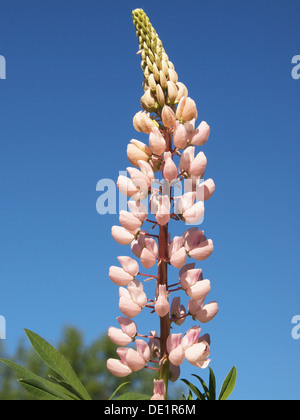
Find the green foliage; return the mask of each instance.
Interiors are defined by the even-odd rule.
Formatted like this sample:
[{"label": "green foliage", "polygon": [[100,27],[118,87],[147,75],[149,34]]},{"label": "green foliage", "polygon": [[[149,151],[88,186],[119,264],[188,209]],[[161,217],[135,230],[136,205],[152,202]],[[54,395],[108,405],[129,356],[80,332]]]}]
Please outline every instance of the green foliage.
[{"label": "green foliage", "polygon": [[[74,327],[66,327],[63,332],[62,337],[57,346],[57,350],[63,355],[76,373],[79,381],[84,384],[87,392],[93,400],[108,400],[117,388],[122,385],[122,392],[130,392],[152,395],[153,387],[153,373],[148,370],[144,370],[129,376],[128,381],[123,385],[124,379],[115,377],[106,369],[106,359],[115,357],[116,347],[105,334],[88,345],[84,344],[83,334]],[[4,346],[4,342],[0,342],[0,352],[2,359],[8,363],[0,363],[0,400],[24,400],[51,399],[61,399],[54,391],[48,392],[41,386],[37,388],[34,381],[38,378],[44,386],[49,386],[59,385],[56,389],[64,392],[66,398],[72,394],[72,399],[80,399],[81,395],[76,390],[69,386],[68,382],[47,365],[22,339],[19,344],[14,356],[7,355]],[[24,371],[13,369],[13,365],[26,370],[26,378],[28,379],[28,371],[34,376],[24,382]],[[16,379],[16,373],[18,378],[23,379],[17,383]],[[34,335],[30,338],[34,341]]]},{"label": "green foliage", "polygon": [[203,379],[197,375],[193,375],[200,383],[204,392],[201,392],[197,386],[190,382],[185,379],[181,379],[189,388],[189,393],[187,396],[183,395],[183,400],[193,400],[193,394],[195,395],[195,399],[204,401],[207,400],[227,400],[235,388],[237,376],[237,371],[236,367],[233,367],[226,377],[222,385],[220,393],[217,399],[216,386],[216,381],[215,376],[213,370],[209,368],[210,373],[209,380],[209,386],[207,386]]}]

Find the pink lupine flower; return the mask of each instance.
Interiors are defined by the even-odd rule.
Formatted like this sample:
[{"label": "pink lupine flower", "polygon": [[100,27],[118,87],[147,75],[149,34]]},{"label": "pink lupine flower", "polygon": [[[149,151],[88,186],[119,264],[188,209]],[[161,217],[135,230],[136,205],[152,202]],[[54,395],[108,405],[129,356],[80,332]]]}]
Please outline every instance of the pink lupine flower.
[{"label": "pink lupine flower", "polygon": [[142,222],[131,213],[123,210],[120,211],[119,219],[120,223],[125,229],[134,234],[136,234],[139,230],[142,225]]},{"label": "pink lupine flower", "polygon": [[208,258],[212,253],[214,248],[212,240],[208,240],[204,235],[204,231],[194,230],[187,231],[185,238],[185,248],[189,256],[199,261],[202,261]]},{"label": "pink lupine flower", "polygon": [[185,267],[183,267],[183,271],[182,269],[179,274],[179,278],[181,285],[181,287],[185,290],[186,290],[195,285],[198,281],[202,280],[202,269],[197,269],[193,268],[185,269]]},{"label": "pink lupine flower", "polygon": [[170,199],[168,195],[163,195],[165,196],[160,196],[158,199],[158,209],[155,216],[157,221],[160,226],[163,226],[167,224],[170,220]]},{"label": "pink lupine flower", "polygon": [[189,173],[190,166],[193,161],[195,157],[195,147],[191,146],[189,146],[183,151],[179,162],[179,166],[178,167],[180,172],[184,171],[188,173]]},{"label": "pink lupine flower", "polygon": [[199,222],[204,216],[204,212],[205,210],[203,201],[199,201],[196,203],[188,209],[182,214],[182,216],[184,220],[187,224],[195,224]]},{"label": "pink lupine flower", "polygon": [[193,365],[202,369],[204,369],[209,366],[210,360],[208,357],[210,353],[210,348],[208,344],[204,341],[202,341],[202,342],[194,344],[189,347],[185,350],[185,356],[189,363]]},{"label": "pink lupine flower", "polygon": [[127,286],[130,282],[134,280],[134,276],[133,276],[127,272],[122,268],[114,266],[111,266],[109,270],[109,276],[110,278],[116,285],[121,286]]},{"label": "pink lupine flower", "polygon": [[174,112],[169,106],[165,105],[162,110],[162,116],[161,114],[162,120],[162,121],[165,127],[172,128],[176,125],[176,117]]},{"label": "pink lupine flower", "polygon": [[156,331],[150,331],[149,335],[150,339],[148,343],[148,345],[150,349],[150,358],[155,359],[160,357],[160,341],[159,339]]},{"label": "pink lupine flower", "polygon": [[131,374],[132,372],[132,370],[125,364],[120,360],[111,358],[107,360],[107,368],[114,376],[121,377],[125,377]]},{"label": "pink lupine flower", "polygon": [[164,381],[165,380],[154,380],[154,392],[153,390],[154,395],[149,399],[152,400],[163,400],[165,399],[166,391],[166,387]]},{"label": "pink lupine flower", "polygon": [[142,160],[140,160],[139,162],[138,160],[138,164],[142,173],[151,181],[155,180],[155,176],[153,170],[153,169],[149,163]]},{"label": "pink lupine flower", "polygon": [[134,279],[137,274],[138,274],[139,270],[139,266],[138,264],[133,258],[125,256],[119,256],[117,258],[121,265],[124,271],[131,275]]},{"label": "pink lupine flower", "polygon": [[126,334],[132,339],[134,339],[137,333],[137,327],[135,323],[135,322],[130,319],[122,317],[117,317],[117,319],[120,325],[122,332]]},{"label": "pink lupine flower", "polygon": [[178,172],[177,167],[172,158],[172,156],[171,152],[165,152],[164,155],[164,165],[163,174],[164,178],[170,182],[174,180],[178,177]]},{"label": "pink lupine flower", "polygon": [[179,149],[185,149],[187,145],[188,134],[184,124],[179,124],[181,123],[177,122],[176,123],[173,134],[173,140],[174,146],[178,148]]},{"label": "pink lupine flower", "polygon": [[201,146],[205,144],[208,139],[210,132],[210,128],[208,124],[204,121],[203,120],[195,131],[190,141],[191,144],[195,146]]},{"label": "pink lupine flower", "polygon": [[194,344],[198,343],[199,335],[200,337],[201,330],[200,326],[194,326],[188,330],[182,339],[181,344],[181,345],[185,351],[186,349]]},{"label": "pink lupine flower", "polygon": [[170,312],[171,319],[175,324],[179,326],[183,324],[185,320],[186,312],[185,306],[181,304],[181,300],[179,295],[178,297],[174,297],[172,301]]},{"label": "pink lupine flower", "polygon": [[120,346],[125,346],[129,344],[132,340],[133,339],[126,334],[121,331],[123,330],[114,327],[110,327],[108,330],[108,336],[112,342]]},{"label": "pink lupine flower", "polygon": [[172,241],[169,247],[169,253],[170,261],[171,265],[172,265],[178,269],[182,267],[185,263],[187,258],[187,254],[185,249],[184,244],[182,237],[175,236]]},{"label": "pink lupine flower", "polygon": [[182,97],[178,105],[176,113],[176,117],[177,119],[185,122],[190,121],[194,119],[197,119],[198,116],[196,104],[195,104],[194,100],[189,97]]},{"label": "pink lupine flower", "polygon": [[137,194],[139,190],[138,189],[134,184],[131,179],[123,175],[120,175],[118,178],[117,182],[117,186],[122,194],[127,195],[125,196],[131,197],[136,194]]},{"label": "pink lupine flower", "polygon": [[202,177],[206,169],[207,161],[207,159],[203,152],[201,152],[203,151],[199,152],[195,158],[191,163],[188,172],[189,174],[195,176],[203,178]]},{"label": "pink lupine flower", "polygon": [[166,142],[164,138],[159,129],[155,127],[156,128],[153,128],[149,136],[149,144],[151,149],[154,154],[159,155],[160,155],[164,153],[166,149]]},{"label": "pink lupine flower", "polygon": [[121,329],[110,327],[108,331],[108,335],[112,342],[116,344],[121,346],[125,346],[129,344],[135,337],[137,333],[137,327],[135,323],[131,320],[127,318],[122,317],[118,317],[117,319],[120,325]]},{"label": "pink lupine flower", "polygon": [[151,179],[141,171],[139,169],[130,167],[126,167],[127,171],[129,174],[134,185],[139,188],[144,190],[148,190],[151,186]]},{"label": "pink lupine flower", "polygon": [[138,161],[141,160],[148,161],[151,157],[152,153],[150,148],[148,146],[141,142],[137,140],[131,140],[131,141],[127,148],[127,156],[131,164],[137,167],[138,165]]},{"label": "pink lupine flower", "polygon": [[185,356],[185,353],[181,344],[182,336],[181,332],[178,334],[172,334],[168,336],[167,341],[167,350],[169,355],[169,359],[172,364],[176,366],[177,366],[181,365],[184,360]]},{"label": "pink lupine flower", "polygon": [[144,359],[137,351],[132,349],[133,348],[129,348],[127,352],[125,360],[126,360],[126,363],[128,366],[132,371],[132,372],[136,372],[144,368],[146,364],[146,363]]},{"label": "pink lupine flower", "polygon": [[146,342],[140,339],[137,339],[136,341],[136,345],[137,351],[142,358],[143,358],[145,362],[148,362],[150,360],[151,354],[150,348]]},{"label": "pink lupine flower", "polygon": [[211,289],[210,281],[208,280],[201,280],[189,288],[185,290],[188,296],[196,300],[201,300],[205,298],[210,291]]},{"label": "pink lupine flower", "polygon": [[140,231],[140,234],[137,240],[134,240],[131,245],[132,252],[139,258],[143,266],[148,269],[152,267],[156,264],[156,260],[158,255],[158,248],[156,242],[153,238],[149,238],[145,235],[148,233],[144,231]]},{"label": "pink lupine flower", "polygon": [[112,236],[119,244],[124,245],[129,245],[135,239],[135,235],[130,232],[123,227],[117,226],[113,226],[111,232]]},{"label": "pink lupine flower", "polygon": [[218,306],[217,302],[214,301],[204,305],[204,299],[200,300],[196,300],[192,299],[188,302],[188,309],[190,314],[201,323],[206,323],[212,320],[217,314],[219,309]]},{"label": "pink lupine flower", "polygon": [[143,223],[147,218],[148,216],[148,211],[145,205],[139,202],[138,204],[136,201],[129,200],[131,201],[128,202],[128,206],[132,214]]},{"label": "pink lupine flower", "polygon": [[156,300],[155,307],[155,312],[161,317],[163,317],[169,313],[170,308],[168,300],[168,295],[166,287],[166,285],[159,285],[158,290],[158,296]]},{"label": "pink lupine flower", "polygon": [[212,196],[215,190],[215,184],[213,180],[212,179],[208,179],[203,182],[199,183],[197,187],[197,195],[199,198],[200,199],[205,201],[209,200]]},{"label": "pink lupine flower", "polygon": [[144,306],[147,304],[147,297],[145,293],[144,294],[144,289],[142,283],[136,280],[134,280],[128,284],[127,289],[120,287],[119,292],[119,307],[122,313],[127,317],[132,318],[139,314]]}]

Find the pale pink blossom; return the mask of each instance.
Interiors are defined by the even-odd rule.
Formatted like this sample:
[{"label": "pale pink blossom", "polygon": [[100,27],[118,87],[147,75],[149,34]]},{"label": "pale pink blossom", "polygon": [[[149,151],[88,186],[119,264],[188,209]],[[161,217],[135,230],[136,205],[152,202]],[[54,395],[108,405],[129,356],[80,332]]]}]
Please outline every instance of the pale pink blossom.
[{"label": "pale pink blossom", "polygon": [[202,261],[208,258],[212,253],[214,248],[212,240],[205,238],[204,231],[200,231],[197,229],[191,229],[185,232],[184,237],[185,248],[189,256],[199,261]]},{"label": "pale pink blossom", "polygon": [[184,244],[182,237],[175,236],[172,241],[169,247],[169,256],[171,265],[172,265],[178,269],[182,267],[185,263],[187,258],[187,254],[185,249]]},{"label": "pale pink blossom", "polygon": [[133,139],[130,143],[127,148],[127,157],[131,164],[137,167],[138,165],[138,161],[141,160],[148,161],[151,157],[152,153],[150,148],[148,146],[141,142]]},{"label": "pale pink blossom", "polygon": [[190,207],[190,208],[183,212],[182,216],[184,220],[187,224],[196,224],[200,222],[203,219],[204,215],[205,207],[204,209],[204,204],[202,201],[198,201]]},{"label": "pale pink blossom", "polygon": [[164,153],[166,149],[166,142],[164,138],[159,129],[155,127],[154,129],[153,127],[149,136],[149,142],[150,148],[153,153],[157,155],[160,155]]},{"label": "pale pink blossom", "polygon": [[190,363],[195,366],[200,368],[203,369],[207,368],[210,362],[210,359],[208,359],[210,352],[210,348],[208,344],[204,341],[202,341],[202,342],[194,344],[186,349],[185,352],[185,356],[189,363]]},{"label": "pale pink blossom", "polygon": [[188,173],[193,176],[200,177],[202,177],[206,169],[207,161],[207,159],[203,152],[202,151],[198,153],[191,163],[189,168]]},{"label": "pale pink blossom", "polygon": [[209,137],[210,132],[210,128],[208,124],[204,121],[203,120],[195,131],[190,141],[191,144],[197,146],[201,146],[205,144]]},{"label": "pale pink blossom", "polygon": [[112,282],[119,286],[127,286],[130,282],[134,280],[134,276],[133,276],[125,271],[123,268],[114,266],[111,266],[109,269],[109,276]]},{"label": "pale pink blossom", "polygon": [[129,245],[135,239],[135,235],[130,232],[123,227],[119,226],[113,226],[111,230],[112,237],[120,244],[123,245]]},{"label": "pale pink blossom", "polygon": [[202,269],[197,269],[193,268],[189,269],[186,270],[184,266],[183,269],[185,270],[180,271],[179,275],[179,279],[181,284],[181,287],[185,290],[186,290],[193,286],[200,280],[201,280],[202,273]]},{"label": "pale pink blossom", "polygon": [[110,357],[107,361],[107,368],[114,376],[121,377],[125,377],[131,374],[132,372],[132,370],[125,364],[120,360],[111,358]]},{"label": "pale pink blossom", "polygon": [[158,296],[155,303],[155,311],[160,317],[164,317],[165,316],[169,313],[170,307],[168,300],[168,293],[166,287],[166,285],[159,285],[158,288]]},{"label": "pale pink blossom", "polygon": [[119,307],[122,313],[127,317],[132,318],[139,314],[144,307],[147,303],[147,297],[144,290],[142,283],[136,280],[134,280],[128,284],[127,289],[120,287],[119,292]]},{"label": "pale pink blossom", "polygon": [[178,105],[176,112],[176,118],[184,122],[190,121],[194,119],[197,119],[198,115],[197,108],[194,100],[189,97],[183,96],[185,97],[182,97]]},{"label": "pale pink blossom", "polygon": [[173,140],[174,146],[178,148],[179,149],[185,149],[187,145],[187,141],[188,135],[185,125],[181,124],[178,122],[177,121],[173,132]]},{"label": "pale pink blossom", "polygon": [[192,299],[188,302],[188,308],[189,312],[193,317],[195,319],[202,323],[206,323],[212,320],[217,314],[219,309],[218,306],[217,302],[214,301],[207,304],[204,304],[204,299],[200,300],[196,300]]},{"label": "pale pink blossom", "polygon": [[123,317],[117,317],[117,319],[121,328],[122,332],[126,334],[132,339],[134,339],[137,333],[137,327],[135,323],[135,322],[130,319]]},{"label": "pale pink blossom", "polygon": [[215,190],[215,184],[213,180],[212,179],[208,179],[203,182],[200,181],[202,180],[197,179],[197,183],[195,188],[197,192],[197,198],[202,201],[206,201],[210,199],[212,196]]},{"label": "pale pink blossom", "polygon": [[185,290],[188,296],[192,298],[192,299],[199,300],[204,299],[210,291],[211,289],[210,281],[205,279],[206,280],[200,280],[192,286],[188,288]]},{"label": "pale pink blossom", "polygon": [[169,106],[165,105],[162,110],[162,116],[161,114],[163,124],[165,127],[172,128],[175,126],[176,122],[176,117],[174,112]]},{"label": "pale pink blossom", "polygon": [[112,342],[120,346],[126,346],[133,340],[128,335],[122,332],[122,330],[114,327],[110,327],[108,330],[108,336]]},{"label": "pale pink blossom", "polygon": [[165,398],[166,393],[166,389],[165,385],[164,380],[155,380],[154,378],[154,387],[153,396],[149,399],[152,400],[164,400]]},{"label": "pale pink blossom", "polygon": [[152,238],[146,236],[148,232],[140,231],[140,234],[137,239],[132,242],[131,247],[132,251],[140,260],[143,266],[148,269],[152,267],[156,264],[158,253],[158,247],[156,241]]},{"label": "pale pink blossom", "polygon": [[139,202],[134,201],[130,200],[128,203],[128,206],[132,214],[143,223],[147,218],[148,216],[148,211],[145,205]]},{"label": "pale pink blossom", "polygon": [[178,297],[174,297],[172,301],[170,312],[171,319],[175,324],[179,326],[183,324],[186,318],[186,311],[185,306],[181,304],[181,300],[179,295]]},{"label": "pale pink blossom", "polygon": [[158,200],[158,209],[155,216],[157,221],[160,226],[163,226],[167,224],[170,220],[170,199],[168,195],[163,195],[165,196],[160,196]]},{"label": "pale pink blossom", "polygon": [[120,175],[118,178],[117,182],[117,186],[122,194],[127,195],[125,196],[131,197],[137,193],[138,193],[139,190],[138,189],[134,184],[131,179],[123,175]]},{"label": "pale pink blossom", "polygon": [[130,212],[124,211],[126,210],[121,210],[119,215],[119,219],[120,223],[125,229],[134,234],[135,234],[139,231],[141,226],[142,226],[142,222]]},{"label": "pale pink blossom", "polygon": [[117,258],[121,265],[124,271],[131,275],[133,277],[135,277],[139,272],[139,266],[137,262],[133,258],[126,256],[119,256]]},{"label": "pale pink blossom", "polygon": [[178,334],[170,334],[167,339],[167,349],[169,356],[168,356],[170,361],[173,365],[177,366],[181,365],[184,360],[185,356],[185,353],[183,348],[181,344],[182,336],[181,332]]},{"label": "pale pink blossom", "polygon": [[164,155],[164,163],[163,176],[167,181],[171,182],[177,178],[178,176],[178,171],[177,167],[172,158],[172,156],[171,152],[165,152]]}]

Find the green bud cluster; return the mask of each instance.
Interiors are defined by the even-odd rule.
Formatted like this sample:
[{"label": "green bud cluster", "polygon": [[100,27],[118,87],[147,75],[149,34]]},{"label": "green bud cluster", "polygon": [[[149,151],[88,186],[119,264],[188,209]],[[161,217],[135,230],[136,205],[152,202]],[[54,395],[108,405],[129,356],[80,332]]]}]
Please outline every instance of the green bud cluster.
[{"label": "green bud cluster", "polygon": [[133,22],[135,26],[139,44],[139,53],[141,56],[141,65],[144,75],[143,86],[145,93],[141,99],[141,107],[148,112],[160,113],[161,109],[166,105],[172,106],[179,103],[181,97],[188,94],[186,87],[181,83],[178,82],[178,76],[171,61],[163,48],[163,44],[145,12],[141,9],[136,9],[132,12],[133,16]]}]

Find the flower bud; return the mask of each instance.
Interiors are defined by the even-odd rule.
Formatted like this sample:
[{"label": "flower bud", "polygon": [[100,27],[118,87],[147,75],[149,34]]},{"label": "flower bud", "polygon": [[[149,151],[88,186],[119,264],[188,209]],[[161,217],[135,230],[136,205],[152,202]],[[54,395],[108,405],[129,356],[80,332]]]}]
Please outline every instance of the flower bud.
[{"label": "flower bud", "polygon": [[142,133],[150,134],[152,128],[157,127],[159,126],[157,122],[149,117],[145,111],[140,111],[134,116],[133,121],[134,128],[139,132],[144,132]]},{"label": "flower bud", "polygon": [[160,79],[159,79],[161,87],[162,87],[162,89],[166,90],[167,88],[167,79],[163,71],[161,70],[159,74],[160,75]]},{"label": "flower bud", "polygon": [[178,90],[178,92],[177,97],[175,102],[178,103],[180,102],[181,98],[185,96],[186,98],[188,95],[188,91],[186,87],[183,83],[179,82],[176,83]]},{"label": "flower bud", "polygon": [[168,81],[167,84],[167,102],[168,104],[172,104],[175,103],[178,94],[178,90],[176,85],[174,82]]},{"label": "flower bud", "polygon": [[176,122],[176,117],[173,111],[169,106],[165,105],[163,108],[162,113],[162,121],[164,126],[168,128],[172,128],[175,126]]},{"label": "flower bud", "polygon": [[169,80],[174,83],[176,84],[178,81],[178,76],[176,72],[173,68],[169,68]]},{"label": "flower bud", "polygon": [[195,131],[191,139],[191,144],[197,146],[201,146],[205,144],[208,139],[210,132],[210,128],[208,124],[204,121],[202,122],[201,122],[197,129]]},{"label": "flower bud", "polygon": [[153,73],[151,73],[148,79],[148,84],[150,89],[154,92],[156,91],[156,84],[157,86]]},{"label": "flower bud", "polygon": [[178,105],[176,113],[176,118],[184,122],[190,121],[194,119],[197,119],[198,115],[196,105],[194,101],[189,97],[184,97],[186,96],[182,97]]},{"label": "flower bud", "polygon": [[160,155],[165,152],[166,146],[166,142],[163,136],[159,130],[158,128],[153,128],[151,134],[150,132],[149,141],[150,148],[153,153],[157,155]]},{"label": "flower bud", "polygon": [[156,110],[158,107],[158,105],[154,97],[150,88],[149,88],[142,97],[141,100],[141,104],[142,108],[148,112],[152,112]]},{"label": "flower bud", "polygon": [[176,125],[173,134],[173,140],[174,146],[178,148],[179,149],[185,149],[187,145],[187,133],[186,129],[184,125],[179,123],[180,122],[176,122]]},{"label": "flower bud", "polygon": [[162,107],[165,105],[165,96],[162,88],[161,85],[157,84],[156,87],[156,96],[158,104]]},{"label": "flower bud", "polygon": [[127,148],[127,156],[129,161],[133,166],[138,167],[138,161],[140,160],[149,161],[150,158],[152,154],[151,150],[148,146],[141,142],[133,139],[130,143]]}]

